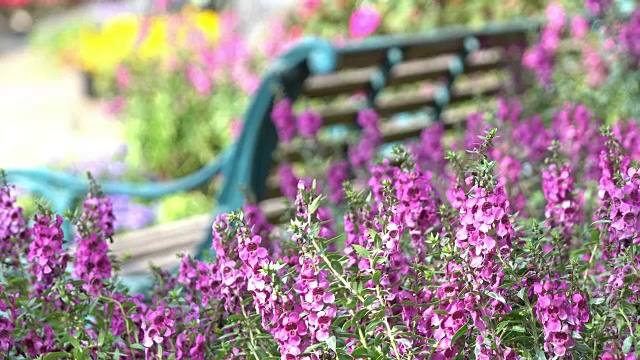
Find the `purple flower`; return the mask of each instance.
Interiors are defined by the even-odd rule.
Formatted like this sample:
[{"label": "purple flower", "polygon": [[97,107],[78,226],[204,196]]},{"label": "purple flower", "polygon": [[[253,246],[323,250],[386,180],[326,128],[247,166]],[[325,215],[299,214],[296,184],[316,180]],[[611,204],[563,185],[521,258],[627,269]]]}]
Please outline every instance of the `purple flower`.
[{"label": "purple flower", "polygon": [[377,128],[379,120],[378,114],[372,109],[363,109],[358,112],[356,120],[357,124],[366,131],[375,131]]},{"label": "purple flower", "polygon": [[10,319],[4,316],[0,316],[0,348],[4,353],[8,353],[10,349],[12,349],[14,345],[14,341],[12,337],[12,333],[15,328],[14,324],[10,320]]},{"label": "purple flower", "polygon": [[567,350],[575,345],[572,334],[577,333],[582,329],[582,319],[589,317],[587,308],[582,295],[576,294],[572,296],[572,301],[576,304],[573,307],[566,294],[566,283],[550,279],[545,280],[534,284],[533,288],[538,297],[535,307],[536,316],[543,326],[544,341],[544,349],[549,352],[553,352],[556,356],[563,356]]},{"label": "purple flower", "polygon": [[444,155],[445,153],[442,141],[444,134],[444,123],[438,122],[424,129],[421,134],[420,142],[414,146],[413,151],[415,155],[416,161],[422,169],[428,169],[436,175],[443,175],[446,162]]},{"label": "purple flower", "polygon": [[570,237],[573,232],[573,227],[579,224],[580,218],[580,205],[574,194],[574,181],[571,175],[571,169],[567,164],[560,169],[557,165],[553,164],[546,169],[542,169],[542,183],[543,191],[547,204],[545,210],[545,216],[551,227],[559,227],[563,236],[567,238],[569,244],[571,240]]},{"label": "purple flower", "polygon": [[91,234],[81,237],[78,241],[78,246],[75,253],[75,261],[72,276],[77,279],[85,281],[83,287],[86,291],[97,294],[102,288],[103,281],[111,278],[111,273],[112,269],[111,262],[108,256],[109,247],[105,241],[95,234]]},{"label": "purple flower", "polygon": [[49,216],[38,214],[35,219],[35,223],[32,228],[33,240],[30,244],[27,258],[30,263],[30,272],[36,277],[37,281],[36,287],[40,289],[47,289],[54,283],[55,279],[65,271],[68,259],[68,254],[64,253],[62,246],[64,235],[62,229],[63,218],[58,215]]},{"label": "purple flower", "polygon": [[[394,177],[393,186],[398,203],[396,207],[396,214],[399,218],[403,226],[405,226],[411,235],[412,244],[417,254],[419,260],[424,260],[426,249],[426,236],[427,230],[432,229],[437,232],[441,224],[438,214],[438,210],[441,203],[437,193],[431,182],[431,174],[428,172],[422,172],[418,170],[407,172],[398,168],[394,168],[393,179]],[[397,224],[390,223],[394,228],[398,228]]]},{"label": "purple flower", "polygon": [[189,338],[185,333],[182,333],[177,336],[176,341],[176,358],[177,360],[188,359],[189,357],[189,351],[191,344],[191,342]]},{"label": "purple flower", "polygon": [[271,114],[271,119],[276,129],[280,141],[287,143],[287,142],[291,141],[296,134],[296,121],[294,113],[293,113],[291,100],[287,99],[283,99],[274,105]]},{"label": "purple flower", "polygon": [[571,33],[573,37],[580,40],[586,37],[590,30],[590,24],[583,16],[577,15],[572,19],[571,26]]},{"label": "purple flower", "polygon": [[314,311],[318,311],[322,309],[327,305],[333,304],[335,300],[334,294],[328,290],[330,283],[326,279],[326,270],[321,270],[318,274],[318,280],[309,282],[304,298],[305,303],[308,304],[307,309]]},{"label": "purple flower", "polygon": [[35,358],[43,354],[45,354],[53,350],[54,350],[53,343],[53,339],[54,335],[53,330],[50,325],[44,325],[44,337],[35,332],[37,331],[31,330],[28,332],[26,337],[22,339],[21,344],[27,353],[30,357]]},{"label": "purple flower", "polygon": [[116,69],[116,73],[115,75],[116,79],[116,83],[119,89],[124,91],[125,90],[129,89],[129,88],[131,81],[131,75],[128,69],[124,66],[120,66]]},{"label": "purple flower", "polygon": [[548,23],[547,24],[547,28],[551,29],[557,32],[561,31],[565,24],[566,18],[566,14],[563,7],[561,3],[557,2],[552,2],[554,3],[549,4],[545,12]]},{"label": "purple flower", "polygon": [[154,209],[151,207],[136,203],[127,196],[125,195],[112,195],[110,198],[113,205],[113,216],[119,220],[114,223],[114,230],[119,230],[123,229],[128,230],[135,230],[143,228],[147,226],[155,220],[156,216]]},{"label": "purple flower", "polygon": [[259,264],[263,264],[268,255],[267,250],[260,246],[262,239],[259,235],[255,235],[245,241],[239,249],[239,256],[242,261],[249,264],[249,266],[254,267]]},{"label": "purple flower", "polygon": [[299,116],[298,114],[297,123],[298,131],[300,135],[305,138],[314,138],[320,129],[322,125],[323,121],[322,117],[316,112],[312,110],[304,110]]},{"label": "purple flower", "polygon": [[84,210],[80,220],[84,228],[89,232],[98,234],[103,239],[109,238],[114,235],[114,229],[115,217],[113,213],[113,206],[109,198],[105,196],[101,196],[92,192],[85,201],[83,206]]},{"label": "purple flower", "polygon": [[349,28],[350,36],[353,38],[363,38],[373,33],[379,27],[382,17],[375,7],[368,5],[364,5],[355,10],[350,17]]},{"label": "purple flower", "polygon": [[278,176],[280,180],[280,189],[283,195],[292,200],[296,198],[297,194],[297,187],[300,180],[294,173],[292,165],[286,163],[282,163],[278,168]]},{"label": "purple flower", "polygon": [[544,47],[538,44],[525,52],[523,59],[523,65],[535,73],[540,83],[545,86],[550,85],[555,63],[555,55]]},{"label": "purple flower", "polygon": [[333,306],[329,306],[320,311],[316,312],[312,312],[309,316],[309,322],[311,327],[315,329],[315,337],[318,341],[322,342],[329,338],[330,334],[330,327],[332,322],[336,315],[336,308]]},{"label": "purple flower", "polygon": [[189,351],[189,355],[190,355],[192,360],[204,360],[205,358],[205,347],[206,337],[203,335],[196,335],[195,343]]},{"label": "purple flower", "polygon": [[604,14],[604,13],[608,11],[612,4],[612,0],[585,0],[585,6],[589,12],[590,11],[593,15],[600,16]]},{"label": "purple flower", "polygon": [[197,66],[191,65],[187,68],[187,78],[196,91],[199,95],[204,96],[210,94],[212,87],[212,82],[203,69]]},{"label": "purple flower", "polygon": [[344,198],[345,194],[343,187],[343,183],[348,180],[349,176],[349,165],[347,161],[338,161],[330,164],[327,170],[327,184],[328,198],[333,204],[337,204],[341,202]]},{"label": "purple flower", "polygon": [[170,336],[174,333],[175,317],[173,309],[163,306],[159,306],[154,309],[147,312],[145,316],[146,321],[142,323],[142,329],[144,332],[144,337],[142,341],[142,345],[149,349],[156,344],[161,344],[168,340]]},{"label": "purple flower", "polygon": [[618,41],[622,50],[629,55],[634,62],[636,66],[640,66],[640,10],[635,10],[628,22],[622,27],[618,36]]},{"label": "purple flower", "polygon": [[22,208],[16,205],[16,198],[13,192],[13,188],[9,186],[0,186],[0,262],[9,256],[13,262],[18,261],[18,253],[20,248],[24,246],[29,234],[27,224],[22,212]]},{"label": "purple flower", "polygon": [[300,318],[300,314],[294,311],[282,317],[279,326],[279,330],[276,334],[276,338],[281,344],[287,348],[299,346],[302,340],[301,338],[307,334],[307,327],[304,321]]}]

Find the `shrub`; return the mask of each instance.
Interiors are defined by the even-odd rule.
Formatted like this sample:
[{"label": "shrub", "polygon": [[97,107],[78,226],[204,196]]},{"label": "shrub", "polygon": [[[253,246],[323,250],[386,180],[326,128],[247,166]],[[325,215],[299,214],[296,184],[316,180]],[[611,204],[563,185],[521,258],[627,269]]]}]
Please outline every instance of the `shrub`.
[{"label": "shrub", "polygon": [[[156,284],[149,299],[129,294],[117,281],[118,261],[108,255],[108,241],[113,232],[112,206],[94,184],[82,212],[74,215],[78,233],[71,244],[63,244],[59,216],[42,209],[30,226],[22,216],[9,186],[3,186],[0,218],[2,241],[2,347],[12,357],[54,356],[80,358],[144,357],[207,358],[352,358],[429,359],[469,357],[492,359],[533,358],[634,358],[638,353],[638,225],[640,183],[634,154],[636,134],[625,121],[598,134],[599,121],[582,105],[569,105],[554,114],[554,127],[521,118],[516,101],[502,101],[495,115],[484,114],[488,122],[473,123],[458,148],[469,152],[442,151],[448,162],[433,167],[435,159],[423,156],[421,143],[396,148],[392,161],[374,162],[347,185],[342,199],[322,197],[320,190],[345,179],[338,170],[328,184],[297,180],[289,226],[271,226],[255,206],[247,205],[243,212],[221,215],[212,226],[214,259],[204,262],[184,256],[177,276],[156,270]],[[361,121],[376,130],[377,116],[364,112]],[[439,137],[429,139],[430,149],[442,148]],[[589,138],[576,136],[575,128],[594,132]],[[538,143],[529,139],[532,133],[547,135]]]}]

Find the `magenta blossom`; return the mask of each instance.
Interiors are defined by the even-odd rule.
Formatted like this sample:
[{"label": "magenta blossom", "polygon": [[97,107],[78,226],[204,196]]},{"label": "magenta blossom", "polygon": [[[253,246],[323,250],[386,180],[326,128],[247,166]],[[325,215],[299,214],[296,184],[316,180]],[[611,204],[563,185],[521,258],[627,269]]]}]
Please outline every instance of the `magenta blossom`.
[{"label": "magenta blossom", "polygon": [[195,66],[189,66],[187,69],[187,78],[194,88],[196,92],[200,95],[205,96],[210,94],[212,86],[212,81],[207,75],[202,68]]},{"label": "magenta blossom", "polygon": [[322,117],[316,112],[312,110],[306,110],[299,115],[297,119],[297,123],[298,131],[301,136],[305,138],[314,138],[320,129],[322,125],[323,121]]},{"label": "magenta blossom", "polygon": [[364,5],[355,10],[351,16],[349,25],[350,35],[353,38],[364,38],[375,32],[381,22],[381,15],[375,7],[368,5]]}]

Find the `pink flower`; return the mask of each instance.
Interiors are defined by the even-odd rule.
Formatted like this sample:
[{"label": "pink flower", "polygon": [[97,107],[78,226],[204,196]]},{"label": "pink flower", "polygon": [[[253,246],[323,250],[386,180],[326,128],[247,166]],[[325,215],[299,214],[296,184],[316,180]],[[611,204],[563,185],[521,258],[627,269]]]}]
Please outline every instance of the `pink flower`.
[{"label": "pink flower", "polygon": [[198,94],[203,96],[208,95],[211,91],[212,83],[211,79],[207,76],[202,68],[195,66],[189,66],[187,69],[187,77],[189,81],[192,85]]},{"label": "pink flower", "polygon": [[116,81],[117,85],[120,90],[126,90],[129,88],[131,81],[131,75],[128,69],[124,66],[119,66],[116,71]]},{"label": "pink flower", "polygon": [[231,136],[234,140],[239,138],[243,128],[243,122],[241,118],[236,118],[231,121],[230,126],[230,130]]},{"label": "pink flower", "polygon": [[369,5],[365,5],[358,8],[351,16],[349,25],[350,35],[353,38],[363,38],[375,32],[381,21],[381,15],[375,7]]},{"label": "pink flower", "polygon": [[302,0],[300,3],[300,12],[302,19],[306,19],[310,17],[319,9],[322,4],[322,0]]},{"label": "pink flower", "polygon": [[583,39],[588,33],[590,29],[589,22],[582,16],[579,15],[574,17],[571,23],[571,35],[577,39]]},{"label": "pink flower", "polygon": [[555,2],[549,5],[546,10],[546,15],[548,22],[548,27],[554,30],[559,31],[564,27],[566,14],[561,3]]},{"label": "pink flower", "polygon": [[298,131],[301,136],[305,138],[313,139],[321,128],[323,121],[322,117],[316,112],[312,110],[306,110],[301,113],[297,118],[297,123]]}]

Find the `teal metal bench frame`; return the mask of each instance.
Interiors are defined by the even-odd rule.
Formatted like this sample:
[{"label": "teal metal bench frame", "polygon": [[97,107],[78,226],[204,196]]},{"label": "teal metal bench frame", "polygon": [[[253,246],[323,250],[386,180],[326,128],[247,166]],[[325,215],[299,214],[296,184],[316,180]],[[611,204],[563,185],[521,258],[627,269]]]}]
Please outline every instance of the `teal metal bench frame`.
[{"label": "teal metal bench frame", "polygon": [[[245,202],[247,193],[253,194],[257,200],[263,199],[272,159],[272,155],[278,144],[277,134],[270,118],[271,110],[277,95],[281,94],[293,101],[302,93],[304,80],[313,75],[329,74],[349,64],[342,63],[345,58],[357,62],[375,54],[383,59],[376,74],[370,79],[367,93],[368,105],[372,105],[380,90],[385,86],[391,68],[406,56],[405,50],[419,48],[434,54],[448,51],[447,46],[458,49],[462,41],[465,49],[459,53],[459,59],[449,67],[448,81],[439,89],[436,98],[436,121],[450,100],[452,81],[465,70],[465,56],[478,48],[491,45],[484,40],[514,33],[528,33],[540,28],[542,21],[528,19],[504,23],[495,23],[476,30],[463,27],[447,28],[420,35],[410,35],[374,37],[340,46],[335,46],[325,40],[316,38],[305,38],[296,46],[278,58],[265,73],[245,115],[242,133],[236,142],[221,153],[219,157],[192,174],[172,181],[155,183],[106,182],[101,184],[105,194],[119,194],[151,199],[200,187],[218,175],[223,176],[224,182],[211,215],[212,221],[217,215],[240,209]],[[88,179],[45,168],[32,169],[6,169],[7,180],[32,193],[48,200],[56,212],[62,212],[70,208],[88,192]],[[211,247],[211,228],[203,229],[204,239],[198,250],[198,257],[202,258],[205,251]],[[70,224],[65,223],[65,232],[68,239],[72,235]]]}]

